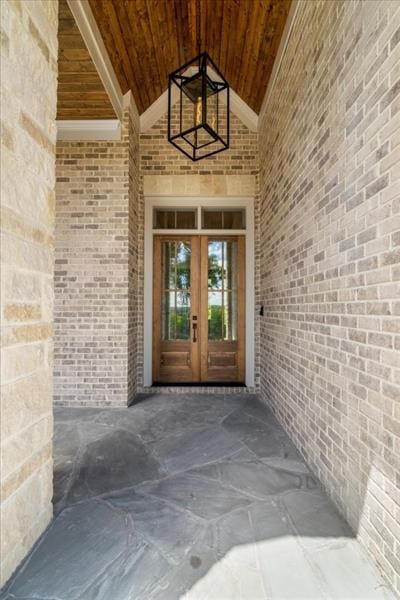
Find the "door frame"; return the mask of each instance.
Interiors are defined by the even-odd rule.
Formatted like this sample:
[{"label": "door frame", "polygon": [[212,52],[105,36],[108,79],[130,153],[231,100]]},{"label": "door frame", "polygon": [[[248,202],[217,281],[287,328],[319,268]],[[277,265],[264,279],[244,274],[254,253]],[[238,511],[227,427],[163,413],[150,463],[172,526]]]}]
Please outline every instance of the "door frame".
[{"label": "door frame", "polygon": [[[153,323],[153,235],[208,235],[212,236],[225,235],[243,235],[245,239],[245,254],[246,258],[245,281],[246,292],[245,297],[245,385],[253,388],[255,377],[255,342],[254,338],[255,328],[255,292],[254,201],[254,197],[209,197],[193,196],[187,197],[145,196],[144,251],[144,328],[143,387],[150,387],[153,382],[152,369],[153,359],[152,355]],[[197,229],[167,230],[153,229],[153,208],[198,208],[199,212],[203,208],[242,208],[246,210],[246,228],[242,230],[219,230],[201,229],[201,219],[197,219]]]}]

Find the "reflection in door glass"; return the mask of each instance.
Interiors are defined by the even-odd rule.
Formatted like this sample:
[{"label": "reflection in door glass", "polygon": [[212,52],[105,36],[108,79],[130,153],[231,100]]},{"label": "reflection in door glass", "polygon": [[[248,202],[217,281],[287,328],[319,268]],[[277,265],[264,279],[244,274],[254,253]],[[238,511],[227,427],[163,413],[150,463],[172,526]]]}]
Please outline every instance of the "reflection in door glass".
[{"label": "reflection in door glass", "polygon": [[237,240],[216,240],[208,242],[208,340],[237,340],[237,272],[239,267],[238,262],[238,247]]},{"label": "reflection in door glass", "polygon": [[162,340],[166,341],[171,340],[186,340],[190,338],[190,271],[191,249],[190,242],[170,241],[162,241],[162,270],[161,274],[162,290],[161,324]]},{"label": "reflection in door glass", "polygon": [[222,272],[223,256],[222,252],[223,246],[223,242],[218,241],[214,241],[208,243],[208,285],[209,289],[222,289]]},{"label": "reflection in door glass", "polygon": [[218,340],[222,339],[223,327],[223,313],[222,296],[222,292],[208,292],[208,340]]},{"label": "reflection in door glass", "polygon": [[224,336],[224,340],[237,340],[237,291],[229,291],[224,293],[224,328],[223,332]]},{"label": "reflection in door glass", "polygon": [[224,244],[224,269],[223,273],[224,279],[224,289],[235,290],[237,289],[238,257],[237,255],[238,251],[237,241],[225,241]]},{"label": "reflection in door glass", "polygon": [[162,298],[162,340],[168,340],[175,339],[175,292],[170,292],[168,291],[163,293]]},{"label": "reflection in door glass", "polygon": [[165,289],[171,289],[175,288],[175,242],[168,242],[166,241],[162,243],[162,287]]},{"label": "reflection in door glass", "polygon": [[190,286],[190,257],[191,251],[189,243],[180,242],[176,242],[176,289],[188,289]]},{"label": "reflection in door glass", "polygon": [[176,326],[175,339],[185,340],[189,339],[190,335],[190,293],[186,290],[176,291],[176,319],[175,317]]}]

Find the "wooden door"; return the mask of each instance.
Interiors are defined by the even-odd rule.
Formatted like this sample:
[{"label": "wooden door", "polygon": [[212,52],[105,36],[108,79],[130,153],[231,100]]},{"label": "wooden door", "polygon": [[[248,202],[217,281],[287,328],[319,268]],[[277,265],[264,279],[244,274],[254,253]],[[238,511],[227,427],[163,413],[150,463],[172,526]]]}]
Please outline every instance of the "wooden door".
[{"label": "wooden door", "polygon": [[203,382],[234,383],[244,383],[245,375],[244,365],[245,361],[245,317],[244,236],[203,236],[201,242],[201,378]]},{"label": "wooden door", "polygon": [[189,235],[173,236],[163,235],[154,237],[153,351],[153,383],[195,383],[202,382],[227,383],[244,383],[244,349],[245,341],[244,304],[245,300],[244,277],[244,236],[195,236]]},{"label": "wooden door", "polygon": [[198,236],[155,236],[154,241],[153,347],[153,379],[155,383],[199,382],[200,377],[198,316],[199,312],[199,272],[200,252]]}]

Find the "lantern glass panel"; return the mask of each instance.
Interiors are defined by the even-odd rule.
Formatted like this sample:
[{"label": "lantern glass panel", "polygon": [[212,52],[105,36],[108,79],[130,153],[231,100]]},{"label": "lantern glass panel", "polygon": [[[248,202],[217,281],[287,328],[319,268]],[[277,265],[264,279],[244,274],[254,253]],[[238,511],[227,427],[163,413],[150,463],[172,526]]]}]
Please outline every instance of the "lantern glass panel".
[{"label": "lantern glass panel", "polygon": [[218,114],[219,94],[213,94],[207,98],[207,102],[206,121],[208,125],[212,130],[218,134],[218,128],[219,130],[218,124],[219,116]]},{"label": "lantern glass panel", "polygon": [[181,130],[180,117],[180,102],[176,100],[179,98],[181,92],[178,86],[173,82],[170,86],[170,95],[173,101],[169,101],[169,136],[172,137],[179,135]]},{"label": "lantern glass panel", "polygon": [[229,148],[229,86],[207,54],[203,53],[170,75],[168,129],[168,140],[193,160],[197,160],[225,149]]},{"label": "lantern glass panel", "polygon": [[181,124],[180,133],[182,133],[193,128],[195,125],[195,105],[189,97],[182,93],[181,104],[182,109],[181,116]]}]

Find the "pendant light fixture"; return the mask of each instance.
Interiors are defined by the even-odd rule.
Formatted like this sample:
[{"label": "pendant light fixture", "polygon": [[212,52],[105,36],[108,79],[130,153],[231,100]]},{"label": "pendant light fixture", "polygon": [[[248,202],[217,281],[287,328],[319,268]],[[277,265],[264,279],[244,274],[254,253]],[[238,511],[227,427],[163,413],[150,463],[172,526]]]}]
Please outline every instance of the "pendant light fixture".
[{"label": "pendant light fixture", "polygon": [[198,55],[173,72],[169,76],[168,101],[168,141],[193,161],[199,160],[213,155],[229,148],[229,85],[207,52],[201,52],[200,15],[200,0],[198,0],[196,7],[196,20]]}]

